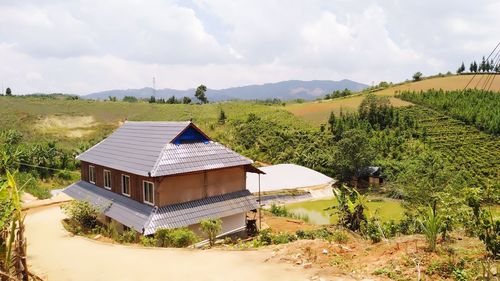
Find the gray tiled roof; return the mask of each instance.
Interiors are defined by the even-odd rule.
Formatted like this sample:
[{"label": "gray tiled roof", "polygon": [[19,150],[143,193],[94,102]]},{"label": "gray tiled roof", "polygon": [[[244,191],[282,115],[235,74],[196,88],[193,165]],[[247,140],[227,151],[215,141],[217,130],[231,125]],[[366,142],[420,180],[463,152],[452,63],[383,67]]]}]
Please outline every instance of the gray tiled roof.
[{"label": "gray tiled roof", "polygon": [[121,223],[142,233],[144,227],[153,210],[153,207],[138,202],[129,198],[96,186],[90,183],[83,181],[79,181],[62,190],[64,193],[77,200],[87,201],[101,210],[105,215],[118,221]]},{"label": "gray tiled roof", "polygon": [[80,181],[65,188],[63,192],[75,199],[87,201],[93,205],[101,209],[104,214],[133,229],[146,235],[154,234],[158,228],[173,228],[182,227],[198,223],[200,220],[208,218],[219,218],[249,211],[258,208],[258,204],[255,197],[247,190],[240,191],[177,204],[170,205],[159,208],[155,208],[99,187],[84,181]]},{"label": "gray tiled roof", "polygon": [[189,122],[133,122],[127,121],[111,135],[76,158],[80,160],[144,176],[161,176],[211,169],[244,165],[254,163],[250,159],[246,158],[219,144],[211,141],[196,143],[172,144],[172,140],[192,124]]},{"label": "gray tiled roof", "polygon": [[235,192],[177,204],[165,206],[158,209],[152,215],[144,233],[146,235],[153,234],[157,229],[164,228],[174,228],[183,227],[198,223],[204,219],[218,218],[230,216],[235,214],[247,212],[259,208],[256,198],[247,190]]},{"label": "gray tiled roof", "polygon": [[252,164],[253,161],[239,154],[216,142],[209,141],[205,143],[189,143],[177,145],[175,144],[167,144],[163,150],[155,166],[155,168],[151,173],[152,176],[168,175],[191,172],[195,171],[215,169],[243,165]]}]

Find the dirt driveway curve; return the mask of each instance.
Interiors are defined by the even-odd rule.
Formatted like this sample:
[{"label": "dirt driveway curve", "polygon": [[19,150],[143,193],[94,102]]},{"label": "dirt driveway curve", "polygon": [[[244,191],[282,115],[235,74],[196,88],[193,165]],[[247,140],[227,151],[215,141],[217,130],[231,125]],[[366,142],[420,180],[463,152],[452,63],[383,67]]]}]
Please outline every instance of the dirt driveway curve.
[{"label": "dirt driveway curve", "polygon": [[249,280],[307,280],[315,275],[313,270],[306,270],[286,264],[274,263],[265,261],[273,254],[271,250],[267,249],[256,251],[193,250],[181,249],[152,249],[103,243],[76,236],[72,237],[65,231],[60,222],[64,215],[60,211],[59,206],[55,205],[31,210],[26,217],[26,234],[28,241],[28,261],[33,271],[47,280],[83,280],[87,281],[98,280],[203,280],[226,281]]}]

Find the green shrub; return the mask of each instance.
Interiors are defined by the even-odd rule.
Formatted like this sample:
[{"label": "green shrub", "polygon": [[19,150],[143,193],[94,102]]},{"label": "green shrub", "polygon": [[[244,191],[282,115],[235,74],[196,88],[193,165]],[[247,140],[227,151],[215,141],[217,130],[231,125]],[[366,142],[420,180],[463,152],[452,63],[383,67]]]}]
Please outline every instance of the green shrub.
[{"label": "green shrub", "polygon": [[156,231],[154,238],[156,241],[156,246],[161,247],[175,247],[179,248],[186,247],[198,241],[198,238],[194,232],[186,228],[178,228],[174,229],[160,229]]},{"label": "green shrub", "polygon": [[158,244],[155,238],[154,237],[142,236],[141,236],[139,240],[139,243],[143,246],[152,247]]},{"label": "green shrub", "polygon": [[399,231],[403,234],[406,235],[419,234],[423,232],[422,227],[418,220],[411,214],[407,213],[405,213],[404,217],[400,221],[398,227]]},{"label": "green shrub", "polygon": [[135,243],[137,240],[137,232],[135,231],[136,230],[130,229],[123,232],[120,238],[120,242],[123,243]]},{"label": "green shrub", "polygon": [[344,243],[348,241],[348,235],[343,231],[330,231],[329,229],[325,228],[320,228],[322,229],[310,230],[297,230],[295,234],[298,239],[324,239],[328,241],[334,241],[338,243]]},{"label": "green shrub", "polygon": [[26,192],[34,196],[39,199],[46,199],[51,197],[51,194],[49,190],[45,188],[40,187],[36,178],[36,177],[31,174],[31,173],[20,172],[15,175],[15,179],[18,184],[22,189],[22,191]]},{"label": "green shrub", "polygon": [[88,230],[92,229],[96,226],[97,222],[97,217],[99,213],[99,210],[86,201],[80,201],[76,200],[63,204],[61,207],[62,211],[68,216],[70,220],[72,220],[80,225],[84,228]]},{"label": "green shrub", "polygon": [[332,233],[331,237],[333,241],[341,244],[346,243],[349,241],[349,236],[343,231],[336,231]]},{"label": "green shrub", "polygon": [[56,175],[59,179],[66,180],[70,180],[72,177],[70,172],[68,171],[60,171],[59,172],[58,171]]},{"label": "green shrub", "polygon": [[442,221],[440,217],[436,214],[435,210],[431,207],[429,207],[424,217],[420,222],[422,226],[423,232],[429,245],[429,247],[431,251],[435,251],[436,247],[437,237],[439,233],[441,230],[442,225]]},{"label": "green shrub", "polygon": [[257,239],[263,246],[270,245],[272,244],[272,234],[271,229],[268,228],[268,229],[261,230]]},{"label": "green shrub", "polygon": [[278,233],[280,234],[272,235],[271,238],[272,244],[284,244],[295,241],[297,240],[297,236],[293,235],[295,234],[285,233]]},{"label": "green shrub", "polygon": [[222,220],[220,219],[207,219],[200,221],[200,226],[201,230],[205,233],[209,241],[210,246],[213,246],[215,242],[217,236],[220,232],[222,227]]},{"label": "green shrub", "polygon": [[386,238],[392,238],[396,236],[400,231],[399,226],[397,222],[391,219],[390,221],[386,221],[382,223],[382,229]]},{"label": "green shrub", "polygon": [[101,230],[101,235],[105,236],[119,242],[121,238],[117,228],[117,224],[115,221],[111,221],[109,224],[99,229]]},{"label": "green shrub", "polygon": [[373,243],[377,243],[381,241],[382,237],[382,234],[380,230],[379,222],[376,218],[372,218],[367,221],[361,223],[361,227],[360,229],[364,236],[371,240]]}]

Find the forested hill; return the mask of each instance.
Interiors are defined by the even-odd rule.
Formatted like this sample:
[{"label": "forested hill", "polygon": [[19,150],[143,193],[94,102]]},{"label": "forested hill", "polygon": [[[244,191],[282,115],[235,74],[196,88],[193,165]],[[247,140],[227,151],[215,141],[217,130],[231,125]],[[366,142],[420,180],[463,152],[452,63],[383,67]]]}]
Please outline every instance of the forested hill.
[{"label": "forested hill", "polygon": [[[315,99],[333,91],[338,90],[348,89],[352,91],[359,91],[368,87],[368,85],[345,79],[340,81],[322,80],[305,81],[297,80],[293,80],[257,85],[251,85],[221,89],[208,89],[207,94],[208,99],[212,101],[216,101],[236,99],[244,100],[267,99],[273,99],[275,98],[283,100],[298,99],[304,99],[308,100]],[[112,90],[88,94],[83,98],[94,99],[106,99],[111,96],[121,99],[125,96],[134,96],[138,98],[150,98],[153,94],[158,98],[167,98],[174,96],[181,99],[183,96],[194,97],[195,89],[182,90],[170,89],[158,89],[155,91],[151,88],[147,87],[140,89]]]}]

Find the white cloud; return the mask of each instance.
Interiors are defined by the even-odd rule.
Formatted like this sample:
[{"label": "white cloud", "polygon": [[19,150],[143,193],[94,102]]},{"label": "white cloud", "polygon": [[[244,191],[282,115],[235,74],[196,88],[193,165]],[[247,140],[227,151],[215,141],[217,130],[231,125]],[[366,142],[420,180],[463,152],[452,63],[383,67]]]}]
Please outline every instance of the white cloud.
[{"label": "white cloud", "polygon": [[191,2],[154,0],[146,2],[131,0],[100,1],[96,0],[64,1],[52,0],[36,1],[24,0],[12,1],[4,0],[0,5],[0,80],[20,93],[39,92],[69,92],[81,94],[101,90],[150,86],[152,76],[156,76],[157,87],[190,88],[202,83],[215,88],[292,79],[351,79],[367,83],[380,80],[399,81],[410,77],[417,70],[427,74],[454,70],[462,60],[469,61],[488,54],[499,40],[493,35],[500,34],[500,3],[486,0],[482,5],[458,1],[444,1],[436,2],[428,0],[410,2],[369,0],[363,1],[263,1],[195,0]]}]

